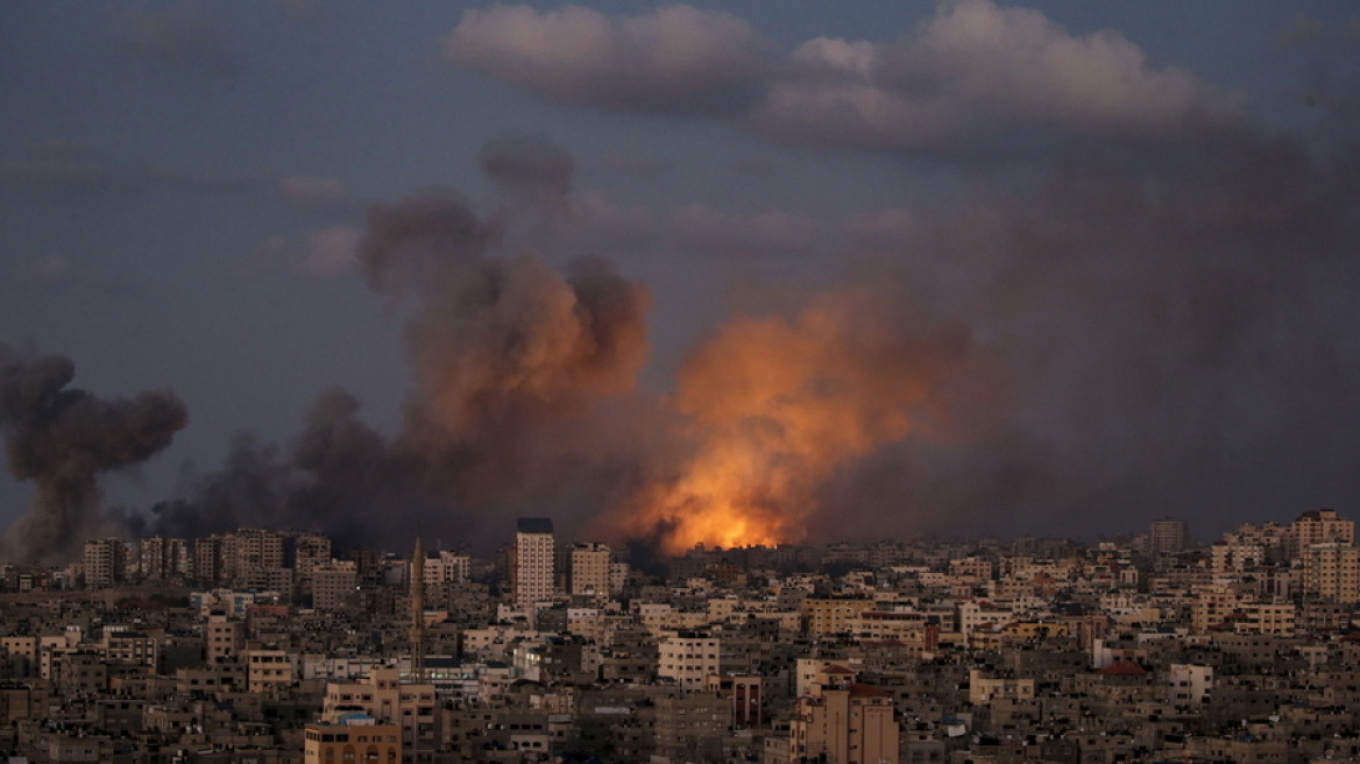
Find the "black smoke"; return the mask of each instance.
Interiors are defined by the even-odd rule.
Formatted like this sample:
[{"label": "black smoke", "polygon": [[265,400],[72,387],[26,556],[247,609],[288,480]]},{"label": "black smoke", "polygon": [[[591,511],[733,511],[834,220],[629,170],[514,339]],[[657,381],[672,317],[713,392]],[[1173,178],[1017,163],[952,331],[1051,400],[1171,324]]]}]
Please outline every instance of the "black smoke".
[{"label": "black smoke", "polygon": [[11,560],[53,562],[70,558],[98,522],[98,473],[129,467],[144,461],[169,445],[174,434],[187,424],[187,412],[179,397],[168,391],[142,393],[130,399],[105,399],[68,386],[75,376],[75,365],[68,357],[20,353],[0,343],[0,432],[4,435],[9,468],[16,479],[34,481],[38,492],[30,510],[6,531],[3,543],[5,557]]}]

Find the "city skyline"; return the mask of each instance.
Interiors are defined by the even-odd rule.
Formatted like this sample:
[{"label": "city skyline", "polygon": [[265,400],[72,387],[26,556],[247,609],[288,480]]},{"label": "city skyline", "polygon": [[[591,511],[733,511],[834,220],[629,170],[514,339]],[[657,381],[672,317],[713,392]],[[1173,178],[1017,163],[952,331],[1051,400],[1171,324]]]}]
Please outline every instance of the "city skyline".
[{"label": "city skyline", "polygon": [[[441,535],[485,545],[510,516],[547,516],[578,537],[645,540],[666,548],[958,532],[1096,535],[1128,533],[1171,514],[1210,534],[1232,521],[1282,519],[1319,506],[1348,510],[1360,448],[1360,368],[1356,110],[1360,17],[1345,3],[998,3],[982,0],[859,5],[834,12],[817,4],[445,4],[388,14],[355,2],[279,2],[239,6],[196,2],[7,4],[1,65],[12,107],[0,117],[0,368],[0,384],[42,376],[46,396],[0,398],[12,472],[0,478],[0,525],[40,507],[9,541],[43,558],[113,526],[178,534],[243,523],[309,528],[347,539]],[[93,448],[72,411],[117,419],[133,450]]]}]

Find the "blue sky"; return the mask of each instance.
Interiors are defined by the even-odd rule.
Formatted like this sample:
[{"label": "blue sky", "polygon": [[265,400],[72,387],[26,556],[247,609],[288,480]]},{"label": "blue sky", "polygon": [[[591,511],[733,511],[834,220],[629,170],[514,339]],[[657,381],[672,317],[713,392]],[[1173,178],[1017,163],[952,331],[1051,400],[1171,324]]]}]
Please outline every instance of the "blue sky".
[{"label": "blue sky", "polygon": [[[1341,171],[1354,156],[1360,17],[1347,2],[815,2],[504,4],[446,2],[15,2],[0,7],[0,344],[75,359],[77,386],[108,397],[170,387],[187,405],[190,425],[136,473],[104,476],[105,502],[140,510],[171,496],[194,497],[242,431],[289,450],[316,395],[339,385],[363,403],[359,417],[395,442],[410,434],[401,414],[430,393],[411,363],[410,329],[438,298],[377,288],[363,266],[378,251],[365,210],[441,187],[501,232],[487,258],[531,251],[555,269],[582,255],[600,256],[650,296],[645,362],[619,367],[648,416],[704,416],[667,409],[685,358],[735,316],[795,315],[824,291],[869,284],[915,306],[912,318],[877,318],[910,335],[918,323],[960,325],[989,371],[931,382],[950,391],[903,404],[950,434],[882,437],[824,467],[784,528],[819,528],[836,501],[855,508],[849,534],[950,529],[952,517],[1004,532],[1124,532],[1169,511],[1215,529],[1233,518],[1282,519],[1319,504],[1346,508],[1359,441],[1317,429],[1353,418],[1356,188]],[[565,528],[598,529],[616,487],[562,487],[545,478],[536,493],[423,497],[461,517],[447,533],[492,534],[501,516],[564,498]],[[0,476],[0,519],[24,513],[33,488]],[[1316,388],[1281,376],[1289,365],[1336,375]],[[983,403],[950,397],[980,387],[997,390]],[[620,393],[576,390],[593,406]],[[573,408],[580,429],[611,429]],[[677,450],[703,453],[700,435]],[[485,169],[499,155],[509,175]]]}]

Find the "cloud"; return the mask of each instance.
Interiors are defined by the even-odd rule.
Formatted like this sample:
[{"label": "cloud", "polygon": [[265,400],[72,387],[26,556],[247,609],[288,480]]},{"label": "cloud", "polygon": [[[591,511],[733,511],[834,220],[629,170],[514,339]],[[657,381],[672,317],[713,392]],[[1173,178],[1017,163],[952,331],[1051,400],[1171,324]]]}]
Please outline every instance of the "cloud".
[{"label": "cloud", "polygon": [[485,146],[479,157],[482,172],[514,200],[547,209],[562,208],[571,196],[575,162],[570,153],[546,140],[524,136],[509,136],[491,141]]},{"label": "cloud", "polygon": [[932,18],[904,37],[888,43],[820,37],[805,42],[779,61],[771,44],[744,22],[726,14],[702,11],[683,5],[666,6],[646,16],[611,17],[573,5],[545,13],[525,6],[496,5],[486,11],[468,11],[444,41],[446,61],[528,89],[555,103],[641,113],[725,118],[782,141],[893,152],[990,151],[1005,155],[1062,139],[1089,138],[1155,142],[1204,138],[1233,126],[1242,118],[1239,100],[1180,68],[1153,68],[1140,48],[1113,30],[1075,36],[1036,10],[1000,7],[989,0],[944,0]]},{"label": "cloud", "polygon": [[228,71],[235,66],[235,59],[229,47],[228,35],[221,23],[201,2],[182,2],[159,9],[127,8],[117,14],[122,45],[125,51],[142,59],[176,68],[214,72]]},{"label": "cloud", "polygon": [[690,116],[729,114],[746,109],[758,95],[769,66],[771,46],[746,23],[726,13],[700,10],[686,5],[665,6],[645,15],[615,18],[579,6],[567,5],[556,11],[540,12],[527,6],[497,5],[484,10],[466,10],[455,28],[443,38],[444,56],[450,63],[524,87],[556,103],[616,110]]},{"label": "cloud", "polygon": [[1112,30],[1076,37],[1034,10],[999,7],[988,0],[959,0],[942,4],[934,17],[909,35],[887,44],[826,38],[810,40],[793,52],[776,85],[752,116],[760,131],[786,140],[858,148],[904,151],[997,145],[1027,134],[1158,141],[1205,135],[1236,121],[1238,103],[1182,69],[1152,69],[1141,49]]},{"label": "cloud", "polygon": [[306,276],[321,278],[335,277],[353,272],[358,264],[357,249],[363,233],[358,227],[334,226],[313,230],[297,236],[280,235],[272,237],[263,243],[253,254],[252,260],[265,269],[282,269]]}]

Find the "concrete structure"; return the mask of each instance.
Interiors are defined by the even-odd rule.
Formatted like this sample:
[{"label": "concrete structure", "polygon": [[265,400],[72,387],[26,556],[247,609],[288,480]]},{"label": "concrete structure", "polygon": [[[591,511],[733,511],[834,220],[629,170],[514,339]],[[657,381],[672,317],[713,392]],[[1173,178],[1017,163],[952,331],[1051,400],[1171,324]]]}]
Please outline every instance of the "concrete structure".
[{"label": "concrete structure", "polygon": [[[224,578],[233,585],[237,587],[291,591],[292,579],[291,573],[284,574],[284,534],[260,528],[240,528],[225,535],[222,548]],[[287,588],[277,585],[286,578]]]},{"label": "concrete structure", "polygon": [[708,677],[720,673],[720,642],[718,638],[705,634],[682,634],[661,640],[658,646],[658,661],[657,676],[675,680],[682,690],[695,691],[705,689]]},{"label": "concrete structure", "polygon": [[380,724],[373,718],[364,714],[355,713],[343,715],[334,724],[314,723],[306,725],[304,732],[304,764],[348,764],[360,762],[378,764],[396,764],[402,760],[401,730],[396,724]]},{"label": "concrete structure", "polygon": [[1152,554],[1174,554],[1184,550],[1189,542],[1188,524],[1184,520],[1172,518],[1164,518],[1152,521],[1148,538],[1148,551]]},{"label": "concrete structure", "polygon": [[126,550],[123,540],[116,538],[89,539],[84,545],[83,557],[85,576],[85,585],[90,588],[105,588],[113,586],[122,580],[122,572],[126,556]]},{"label": "concrete structure", "polygon": [[900,729],[894,718],[893,700],[890,693],[869,685],[848,682],[814,685],[812,693],[798,698],[789,728],[789,763],[794,764],[813,760],[824,761],[828,764],[897,764],[899,760]]},{"label": "concrete structure", "polygon": [[204,626],[205,656],[208,662],[215,663],[233,659],[244,647],[244,623],[223,614],[209,615]]},{"label": "concrete structure", "polygon": [[517,608],[528,609],[538,603],[549,602],[553,599],[555,575],[555,545],[551,520],[546,518],[519,518],[512,552],[511,581],[514,603]]},{"label": "concrete structure", "polygon": [[1302,548],[1300,556],[1303,562],[1303,593],[1305,598],[1314,601],[1348,604],[1360,602],[1360,549],[1349,543],[1314,543]]},{"label": "concrete structure", "polygon": [[608,546],[598,543],[573,545],[569,555],[569,593],[575,597],[590,597],[598,599],[607,599],[612,593],[613,587],[611,577],[612,551]]},{"label": "concrete structure", "polygon": [[401,683],[398,669],[379,669],[373,671],[368,678],[355,682],[327,682],[323,704],[323,719],[338,720],[345,714],[361,712],[382,722],[400,726],[403,762],[415,762],[417,750],[429,750],[433,749],[435,692],[434,685],[427,683],[411,684]]},{"label": "concrete structure", "polygon": [[312,590],[313,606],[318,609],[333,610],[354,606],[356,602],[357,571],[355,563],[351,561],[333,561],[317,567],[312,572]]},{"label": "concrete structure", "polygon": [[1303,512],[1290,528],[1289,539],[1289,553],[1291,558],[1300,558],[1308,547],[1317,544],[1330,543],[1353,544],[1355,540],[1354,521],[1342,519],[1334,509],[1320,509]]}]

